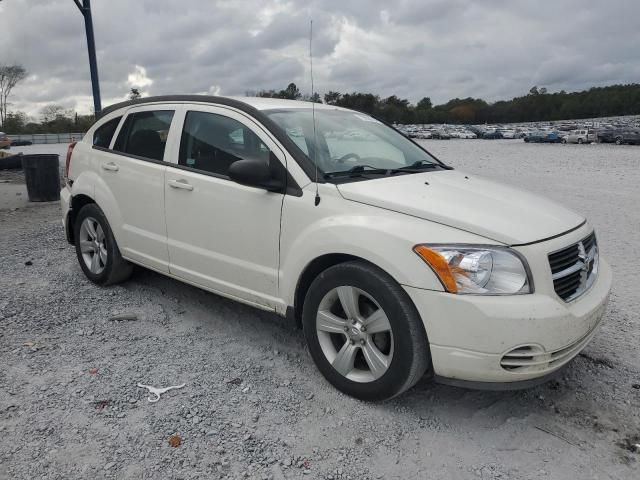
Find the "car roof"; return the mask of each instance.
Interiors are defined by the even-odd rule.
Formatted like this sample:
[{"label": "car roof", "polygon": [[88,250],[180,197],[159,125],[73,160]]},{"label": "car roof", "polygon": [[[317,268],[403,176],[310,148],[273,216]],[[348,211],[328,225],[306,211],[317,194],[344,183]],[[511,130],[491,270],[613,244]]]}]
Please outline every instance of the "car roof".
[{"label": "car roof", "polygon": [[125,107],[158,103],[205,103],[231,106],[245,110],[256,110],[260,111],[265,110],[290,109],[310,109],[314,104],[316,109],[329,110],[349,110],[340,107],[318,103],[313,104],[312,102],[304,101],[275,98],[255,97],[237,97],[231,96],[227,97],[219,96],[195,95],[166,95],[164,96],[155,96],[136,99],[114,104],[107,107],[100,112],[100,117]]}]

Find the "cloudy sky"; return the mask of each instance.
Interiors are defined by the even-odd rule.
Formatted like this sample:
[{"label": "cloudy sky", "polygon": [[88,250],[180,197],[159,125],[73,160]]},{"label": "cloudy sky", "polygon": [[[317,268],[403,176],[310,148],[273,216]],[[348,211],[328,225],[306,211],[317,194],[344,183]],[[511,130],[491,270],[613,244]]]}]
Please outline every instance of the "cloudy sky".
[{"label": "cloudy sky", "polygon": [[[247,0],[92,0],[103,106],[124,99],[132,86],[146,94],[195,93],[242,95],[251,90],[283,88],[293,80],[304,93],[310,91],[308,52],[309,19],[313,17],[315,90],[366,91],[386,96],[395,94],[415,102],[427,95],[437,104],[454,97],[476,96],[491,101],[523,94],[533,85],[544,86],[550,91],[583,89],[591,86],[640,81],[640,0],[593,0],[319,0],[313,1]],[[12,108],[36,116],[43,105],[55,103],[87,113],[92,103],[83,19],[72,0],[1,0],[0,5],[0,63],[22,62],[31,76],[13,91]]]}]

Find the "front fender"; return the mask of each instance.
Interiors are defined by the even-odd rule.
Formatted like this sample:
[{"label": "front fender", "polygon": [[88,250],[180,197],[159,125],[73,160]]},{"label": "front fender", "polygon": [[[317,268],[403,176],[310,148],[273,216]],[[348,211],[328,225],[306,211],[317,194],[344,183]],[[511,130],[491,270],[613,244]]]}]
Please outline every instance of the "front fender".
[{"label": "front fender", "polygon": [[[298,280],[305,269],[314,259],[329,254],[345,254],[361,258],[379,267],[393,277],[399,284],[424,289],[443,291],[442,284],[433,272],[412,250],[415,245],[421,243],[495,243],[482,237],[447,226],[380,208],[349,201],[341,198],[332,198],[325,195],[322,200],[325,208],[301,211],[308,202],[303,198],[289,201],[283,212],[281,252],[281,276],[280,283],[281,295],[288,305],[294,305],[295,292]],[[314,215],[320,217],[309,222]]]}]

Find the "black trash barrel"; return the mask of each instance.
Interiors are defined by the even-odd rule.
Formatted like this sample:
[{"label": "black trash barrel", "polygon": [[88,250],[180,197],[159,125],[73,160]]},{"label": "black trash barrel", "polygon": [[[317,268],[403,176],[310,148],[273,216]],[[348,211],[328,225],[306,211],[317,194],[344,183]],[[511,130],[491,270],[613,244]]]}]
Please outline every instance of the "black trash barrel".
[{"label": "black trash barrel", "polygon": [[34,154],[32,155],[23,155],[22,160],[22,166],[24,171],[28,194],[29,201],[35,202],[56,201],[60,199],[60,190],[59,155],[55,154]]}]

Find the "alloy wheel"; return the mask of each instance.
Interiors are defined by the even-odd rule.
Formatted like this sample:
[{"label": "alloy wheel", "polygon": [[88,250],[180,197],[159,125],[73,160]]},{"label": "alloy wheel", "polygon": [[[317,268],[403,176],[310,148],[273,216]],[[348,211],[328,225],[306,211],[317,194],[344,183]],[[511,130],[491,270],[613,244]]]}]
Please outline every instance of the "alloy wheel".
[{"label": "alloy wheel", "polygon": [[329,291],[320,302],[316,318],[316,329],[318,341],[325,357],[337,372],[352,381],[364,383],[376,380],[386,373],[393,357],[393,333],[388,317],[377,301],[363,290],[350,286],[340,286]]},{"label": "alloy wheel", "polygon": [[107,253],[106,240],[103,228],[95,218],[91,217],[86,217],[83,221],[80,227],[80,233],[79,238],[81,254],[86,266],[90,272],[96,275],[101,273],[106,268],[108,254]]}]

